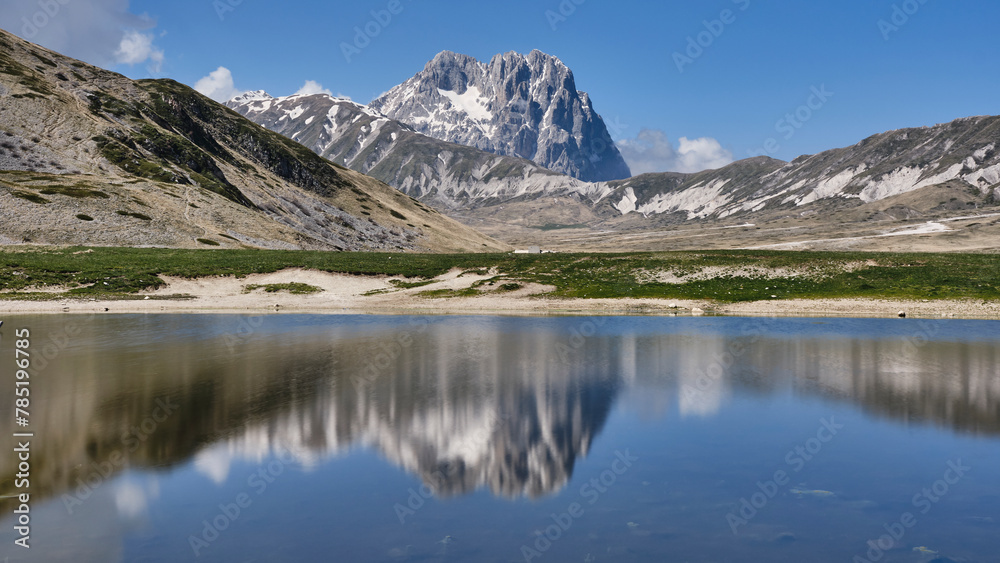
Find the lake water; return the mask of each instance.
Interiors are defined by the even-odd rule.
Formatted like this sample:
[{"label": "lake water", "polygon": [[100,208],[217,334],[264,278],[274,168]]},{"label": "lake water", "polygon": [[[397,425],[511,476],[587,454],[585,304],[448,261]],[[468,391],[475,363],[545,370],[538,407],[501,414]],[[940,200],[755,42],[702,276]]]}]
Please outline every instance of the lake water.
[{"label": "lake water", "polygon": [[[7,445],[0,454],[0,496],[18,494],[15,432],[30,431],[30,550],[15,546],[18,500],[0,498],[0,556],[4,561],[143,562],[369,562],[483,562],[1000,561],[1000,323],[985,321],[717,318],[555,318],[342,316],[123,315],[7,317],[0,346],[0,427]],[[15,426],[15,329],[31,328],[30,426]]]}]

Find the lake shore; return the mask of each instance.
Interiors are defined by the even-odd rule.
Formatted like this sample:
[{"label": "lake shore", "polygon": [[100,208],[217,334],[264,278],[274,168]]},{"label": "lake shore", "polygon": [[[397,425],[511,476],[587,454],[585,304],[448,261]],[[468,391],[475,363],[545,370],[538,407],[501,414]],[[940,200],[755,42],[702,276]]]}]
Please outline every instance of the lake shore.
[{"label": "lake shore", "polygon": [[[802,316],[806,317],[827,316],[870,318],[898,317],[900,311],[912,318],[1000,319],[1000,302],[976,300],[913,300],[845,298],[772,300],[732,303],[722,303],[702,300],[642,299],[596,299],[562,298],[550,296],[553,287],[527,283],[512,291],[487,288],[475,296],[440,296],[465,290],[489,280],[490,276],[464,273],[455,270],[417,287],[400,287],[385,276],[358,276],[297,269],[289,269],[270,274],[257,274],[244,277],[212,277],[192,279],[165,277],[166,286],[154,291],[142,293],[133,299],[98,300],[65,298],[26,300],[9,299],[0,301],[0,312],[8,314],[61,313],[214,313],[256,314],[261,313],[371,314],[562,315],[659,315]],[[315,289],[316,293],[297,295],[282,291],[267,293],[267,287],[282,284],[305,284]]]}]

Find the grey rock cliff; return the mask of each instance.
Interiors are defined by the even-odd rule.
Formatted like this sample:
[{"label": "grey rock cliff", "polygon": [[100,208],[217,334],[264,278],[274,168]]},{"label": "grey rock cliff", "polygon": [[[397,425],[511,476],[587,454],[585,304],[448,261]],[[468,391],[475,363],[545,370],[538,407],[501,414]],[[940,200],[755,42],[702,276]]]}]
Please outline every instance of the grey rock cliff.
[{"label": "grey rock cliff", "polygon": [[511,52],[496,56],[487,64],[471,57],[446,51],[439,54],[420,73],[372,102],[370,107],[388,117],[407,124],[420,133],[445,141],[467,145],[498,154],[528,159],[546,168],[586,181],[606,181],[630,177],[629,169],[614,143],[601,116],[595,111],[588,95],[577,90],[573,72],[557,58],[536,50],[527,55]]}]

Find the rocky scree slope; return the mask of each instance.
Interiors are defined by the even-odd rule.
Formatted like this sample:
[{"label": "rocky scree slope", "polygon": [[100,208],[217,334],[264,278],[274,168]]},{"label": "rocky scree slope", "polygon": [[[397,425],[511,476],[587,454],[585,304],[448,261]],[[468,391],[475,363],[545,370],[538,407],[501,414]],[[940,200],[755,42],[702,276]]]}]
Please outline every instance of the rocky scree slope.
[{"label": "rocky scree slope", "polygon": [[379,181],[331,163],[301,145],[269,131],[180,84],[167,80],[135,80],[59,55],[0,30],[0,232],[0,242],[185,247],[238,247],[418,251],[480,251],[505,249],[504,245],[452,220]]}]

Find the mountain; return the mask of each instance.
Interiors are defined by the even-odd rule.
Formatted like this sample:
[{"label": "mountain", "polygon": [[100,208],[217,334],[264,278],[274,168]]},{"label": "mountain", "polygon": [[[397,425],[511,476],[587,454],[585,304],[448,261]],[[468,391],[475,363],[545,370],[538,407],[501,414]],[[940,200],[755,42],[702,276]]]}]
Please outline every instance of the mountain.
[{"label": "mountain", "polygon": [[504,249],[503,245],[448,218],[379,181],[327,161],[302,146],[265,129],[173,80],[133,80],[51,52],[0,30],[0,212],[0,242],[128,246],[297,248],[343,250],[482,251]]},{"label": "mountain", "polygon": [[[1000,117],[970,117],[931,127],[896,130],[872,136],[853,146],[800,157],[789,163],[761,157],[739,161],[721,169],[693,174],[649,174],[609,184],[613,191],[606,198],[606,204],[623,214],[638,213],[644,216],[676,214],[683,220],[758,216],[764,212],[797,210],[806,212],[833,207],[858,207],[928,188],[945,187],[959,195],[972,195],[984,204],[1000,204]],[[941,202],[941,210],[948,210],[951,199]]]},{"label": "mountain", "polygon": [[498,155],[468,146],[438,140],[416,132],[412,128],[353,101],[324,94],[300,95],[276,98],[257,90],[232,99],[226,105],[253,121],[302,144],[333,162],[374,177],[425,203],[460,212],[522,198],[534,198],[552,194],[587,193],[596,186],[546,169],[526,159]]},{"label": "mountain", "polygon": [[[584,182],[543,168],[527,160],[495,155],[478,149],[430,138],[364,105],[322,94],[276,98],[256,91],[226,104],[258,123],[302,143],[332,161],[373,176],[426,203],[440,206],[468,223],[489,220],[494,236],[502,236],[506,226],[587,225],[594,227],[639,228],[668,224],[757,221],[789,214],[808,216],[839,210],[860,210],[859,217],[902,219],[1000,203],[1000,155],[995,148],[1000,134],[1000,117],[968,118],[937,126],[887,132],[868,138],[855,146],[804,156],[790,163],[760,156],[698,173],[654,173],[612,182]],[[938,199],[914,207],[912,199]]]},{"label": "mountain", "polygon": [[535,50],[526,56],[515,52],[497,55],[487,64],[470,57],[448,51],[440,53],[412,78],[371,102],[370,107],[385,116],[407,124],[416,131],[437,139],[479,148],[492,153],[528,159],[545,168],[589,182],[623,179],[631,175],[601,117],[595,112],[588,94],[577,90],[572,71],[557,58]]},{"label": "mountain", "polygon": [[[366,106],[324,94],[275,98],[259,91],[231,101],[227,105],[256,122],[300,142],[334,162],[378,178],[426,204],[443,207],[452,216],[481,231],[517,245],[542,245],[570,250],[646,249],[749,246],[766,243],[820,243],[839,248],[857,232],[865,232],[853,247],[906,249],[907,237],[892,245],[883,238],[908,221],[951,220],[967,211],[1000,205],[1000,117],[972,117],[930,127],[895,130],[871,136],[858,144],[784,162],[764,156],[697,173],[656,173],[615,180],[588,182],[555,171],[563,168],[533,150],[558,137],[579,148],[582,138],[601,139],[607,132],[585,95],[576,92],[571,73],[560,61],[535,50],[527,57],[513,53],[496,57],[488,64],[446,51],[437,56],[421,73]],[[973,231],[977,216],[969,224],[929,225],[931,238],[947,239],[943,246],[925,245],[926,250],[990,249],[995,220]],[[728,237],[678,239],[655,233],[686,226],[713,228],[743,226],[769,234],[732,231]],[[568,158],[572,151],[557,143],[541,153]],[[572,228],[589,230],[575,239],[562,231]],[[610,161],[593,155],[585,160],[596,165]],[[625,234],[648,230],[653,239]],[[582,133],[579,141],[567,133],[568,129]],[[522,156],[503,156],[506,150]]]}]

